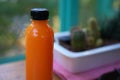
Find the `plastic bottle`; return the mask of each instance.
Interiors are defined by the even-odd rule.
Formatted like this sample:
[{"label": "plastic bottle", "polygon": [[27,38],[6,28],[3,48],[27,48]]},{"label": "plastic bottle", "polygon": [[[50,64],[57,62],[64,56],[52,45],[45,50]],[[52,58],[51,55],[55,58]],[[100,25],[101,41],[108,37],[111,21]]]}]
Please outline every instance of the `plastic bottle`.
[{"label": "plastic bottle", "polygon": [[47,9],[43,8],[34,8],[32,9],[31,10],[31,15],[32,21],[30,25],[28,27],[26,33],[26,80],[52,80],[52,74],[53,58],[53,49],[54,35],[52,30],[48,24],[48,19],[49,13]]}]

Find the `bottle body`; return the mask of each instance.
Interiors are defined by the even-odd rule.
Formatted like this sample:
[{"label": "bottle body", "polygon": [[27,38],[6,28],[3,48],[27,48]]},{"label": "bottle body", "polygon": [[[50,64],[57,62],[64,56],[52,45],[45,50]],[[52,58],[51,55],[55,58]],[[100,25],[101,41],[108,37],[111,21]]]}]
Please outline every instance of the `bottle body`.
[{"label": "bottle body", "polygon": [[53,47],[54,37],[52,29],[51,29],[47,23],[47,20],[32,20],[32,22],[28,27],[26,33],[26,80],[52,80],[52,69],[53,63],[52,65],[53,61]]}]

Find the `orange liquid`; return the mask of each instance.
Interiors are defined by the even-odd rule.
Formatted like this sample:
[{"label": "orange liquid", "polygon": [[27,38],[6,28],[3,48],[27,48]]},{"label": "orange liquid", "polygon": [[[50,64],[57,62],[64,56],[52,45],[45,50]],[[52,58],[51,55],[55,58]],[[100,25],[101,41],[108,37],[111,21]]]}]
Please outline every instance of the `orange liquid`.
[{"label": "orange liquid", "polygon": [[32,22],[28,27],[26,33],[26,80],[52,80],[52,74],[53,58],[53,47],[54,37],[52,29],[51,29],[47,23],[49,21],[45,20],[32,20]]}]

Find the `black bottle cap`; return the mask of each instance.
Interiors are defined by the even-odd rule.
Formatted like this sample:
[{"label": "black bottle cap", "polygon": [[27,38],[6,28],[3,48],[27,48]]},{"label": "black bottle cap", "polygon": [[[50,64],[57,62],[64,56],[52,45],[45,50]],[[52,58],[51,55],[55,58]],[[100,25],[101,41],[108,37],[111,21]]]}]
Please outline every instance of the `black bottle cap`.
[{"label": "black bottle cap", "polygon": [[47,20],[49,16],[49,13],[47,9],[45,8],[34,8],[32,9],[31,10],[31,18],[34,20]]}]

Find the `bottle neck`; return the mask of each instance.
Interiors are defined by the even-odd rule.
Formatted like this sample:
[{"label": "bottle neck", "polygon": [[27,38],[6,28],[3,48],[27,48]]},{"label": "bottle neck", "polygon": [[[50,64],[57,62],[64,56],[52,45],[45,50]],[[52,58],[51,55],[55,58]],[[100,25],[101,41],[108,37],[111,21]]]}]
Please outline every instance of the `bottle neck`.
[{"label": "bottle neck", "polygon": [[48,20],[32,20],[32,23],[35,24],[42,24],[40,23],[44,24],[48,24]]}]

